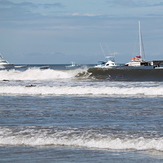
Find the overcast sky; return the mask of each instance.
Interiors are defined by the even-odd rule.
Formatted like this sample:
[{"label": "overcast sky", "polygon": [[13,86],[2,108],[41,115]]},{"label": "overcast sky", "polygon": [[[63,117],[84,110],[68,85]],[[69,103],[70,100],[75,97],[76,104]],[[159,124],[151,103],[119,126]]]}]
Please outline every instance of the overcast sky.
[{"label": "overcast sky", "polygon": [[62,64],[74,61],[79,64],[97,63],[99,59],[103,61],[104,57],[100,44],[102,45],[105,54],[114,54],[117,63],[124,63],[129,61],[138,51],[137,47],[138,27],[138,21],[141,20],[141,29],[143,34],[143,38],[146,60],[150,60],[163,59],[163,0],[45,0],[0,0],[0,51],[4,58],[10,62],[16,64],[20,63],[25,64],[29,63],[44,64]]}]

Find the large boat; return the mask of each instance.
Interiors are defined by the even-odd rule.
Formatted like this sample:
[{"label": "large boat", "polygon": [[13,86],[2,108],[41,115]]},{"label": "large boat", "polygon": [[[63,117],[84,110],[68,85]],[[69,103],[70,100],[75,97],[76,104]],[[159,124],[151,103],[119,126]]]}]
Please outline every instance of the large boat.
[{"label": "large boat", "polygon": [[0,69],[7,69],[15,67],[13,66],[15,65],[8,62],[8,61],[3,59],[2,55],[0,53]]},{"label": "large boat", "polygon": [[118,66],[115,62],[113,57],[111,56],[107,56],[106,59],[108,61],[99,61],[99,64],[93,67],[98,68],[114,68]]},{"label": "large boat", "polygon": [[[111,55],[107,56],[105,53],[103,48],[101,44],[100,45],[101,49],[105,57],[105,60],[107,61],[98,61],[99,64],[93,67],[98,68],[114,68],[118,66],[115,62],[113,55]],[[108,47],[106,43],[107,48],[111,54],[109,47]]]},{"label": "large boat", "polygon": [[132,58],[130,62],[126,63],[125,66],[148,66],[149,64],[150,63],[146,61],[145,58],[144,50],[142,36],[140,25],[140,21],[138,22],[139,26],[139,55],[136,56]]}]

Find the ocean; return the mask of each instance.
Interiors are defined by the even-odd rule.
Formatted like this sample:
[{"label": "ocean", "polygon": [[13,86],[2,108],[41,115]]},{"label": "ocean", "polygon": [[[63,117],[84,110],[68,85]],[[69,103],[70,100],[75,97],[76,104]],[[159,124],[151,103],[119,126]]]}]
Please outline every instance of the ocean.
[{"label": "ocean", "polygon": [[64,163],[76,162],[102,163],[143,162],[154,162],[163,163],[163,70],[140,70],[124,69],[120,70],[116,69],[96,69],[91,67],[91,65],[82,66],[76,69],[66,69],[64,65],[16,65],[15,69],[5,70],[0,70],[0,162],[5,163],[33,163],[44,162],[51,163],[55,162]]}]

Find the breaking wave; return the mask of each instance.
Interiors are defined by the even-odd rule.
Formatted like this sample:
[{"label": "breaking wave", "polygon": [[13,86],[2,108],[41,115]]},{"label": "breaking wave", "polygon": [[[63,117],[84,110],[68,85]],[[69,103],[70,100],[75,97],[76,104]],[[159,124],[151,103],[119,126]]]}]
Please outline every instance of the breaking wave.
[{"label": "breaking wave", "polygon": [[139,137],[135,138],[131,136],[131,137],[120,138],[117,136],[106,134],[105,135],[89,131],[85,131],[70,129],[66,130],[51,128],[42,128],[38,129],[34,127],[13,129],[5,127],[1,127],[0,130],[0,145],[3,146],[9,145],[10,146],[61,146],[82,147],[98,149],[124,150],[154,150],[163,151],[163,138],[151,138]]},{"label": "breaking wave", "polygon": [[151,69],[125,69],[127,68],[119,69],[108,69],[88,68],[83,68],[68,70],[62,70],[46,69],[34,68],[30,68],[24,71],[14,70],[16,69],[10,70],[1,70],[0,73],[0,80],[47,80],[64,79],[81,78],[98,79],[118,81],[163,81],[163,69],[157,69],[159,70]]},{"label": "breaking wave", "polygon": [[87,71],[87,69],[83,69],[67,70],[62,70],[44,69],[35,68],[31,68],[24,71],[19,71],[14,69],[12,70],[1,70],[0,73],[0,80],[51,80],[60,79],[75,78],[78,74],[82,73],[82,74]]}]

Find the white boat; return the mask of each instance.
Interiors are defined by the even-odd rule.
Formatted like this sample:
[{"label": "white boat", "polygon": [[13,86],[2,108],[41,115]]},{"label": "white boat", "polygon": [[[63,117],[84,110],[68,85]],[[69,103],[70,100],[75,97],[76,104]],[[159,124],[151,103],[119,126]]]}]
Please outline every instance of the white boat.
[{"label": "white boat", "polygon": [[106,62],[104,61],[99,61],[100,64],[97,65],[93,67],[98,68],[114,68],[118,66],[115,62],[113,57],[111,56],[110,56],[106,57],[107,62],[106,60]]},{"label": "white boat", "polygon": [[67,68],[65,69],[74,69],[79,68],[79,65],[76,65],[75,62],[72,62],[72,64],[68,66],[64,66]]},{"label": "white boat", "polygon": [[139,26],[139,55],[138,55],[133,58],[132,59],[131,61],[125,64],[125,66],[147,66],[148,64],[149,63],[145,61],[144,49],[143,44],[142,35],[140,27],[140,21],[138,22]]},{"label": "white boat", "polygon": [[14,66],[15,65],[8,62],[8,61],[3,59],[2,55],[0,53],[0,68],[3,69],[13,68]]}]

